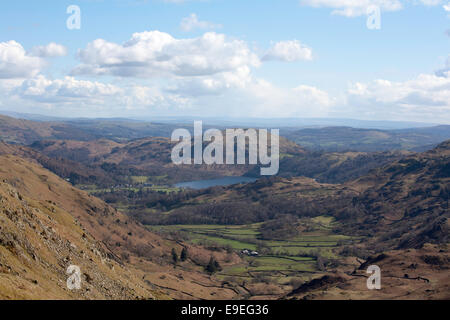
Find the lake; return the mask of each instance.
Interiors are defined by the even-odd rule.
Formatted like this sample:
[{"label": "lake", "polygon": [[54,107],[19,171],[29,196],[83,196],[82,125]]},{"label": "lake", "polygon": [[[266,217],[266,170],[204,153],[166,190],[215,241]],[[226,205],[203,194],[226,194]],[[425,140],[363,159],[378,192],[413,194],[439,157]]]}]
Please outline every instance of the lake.
[{"label": "lake", "polygon": [[181,188],[199,189],[203,189],[216,186],[227,186],[235,184],[251,183],[256,181],[258,179],[253,178],[238,176],[231,177],[226,177],[218,179],[208,180],[201,180],[186,182],[179,183],[174,186]]}]

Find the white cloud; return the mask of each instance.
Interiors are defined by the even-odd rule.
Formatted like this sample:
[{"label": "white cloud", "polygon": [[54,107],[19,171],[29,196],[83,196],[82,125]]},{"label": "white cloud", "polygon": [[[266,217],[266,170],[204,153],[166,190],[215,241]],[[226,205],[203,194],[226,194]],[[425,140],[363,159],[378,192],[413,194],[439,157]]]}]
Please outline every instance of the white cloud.
[{"label": "white cloud", "polygon": [[123,94],[123,90],[117,86],[96,82],[77,80],[72,77],[66,77],[62,79],[51,80],[42,75],[40,75],[35,78],[25,80],[20,87],[18,87],[15,93],[24,98],[42,102],[70,102],[76,100],[88,99],[92,101],[100,101],[105,97],[113,96]]},{"label": "white cloud", "polygon": [[186,17],[182,19],[180,26],[183,31],[187,32],[191,31],[195,29],[207,29],[211,30],[214,29],[221,28],[221,25],[219,25],[206,21],[200,21],[197,16],[197,15],[193,13],[188,17]]},{"label": "white cloud", "polygon": [[122,87],[95,81],[78,80],[72,77],[67,77],[60,79],[49,79],[41,74],[35,77],[25,80],[5,80],[0,79],[0,106],[16,106],[15,110],[20,110],[24,112],[38,112],[51,109],[56,114],[66,116],[70,114],[80,116],[114,116],[121,115],[126,116],[147,114],[157,111],[173,112],[188,107],[191,101],[184,97],[170,93],[164,93],[160,88],[140,85],[130,85]]},{"label": "white cloud", "polygon": [[222,95],[233,89],[243,89],[253,81],[249,67],[245,66],[237,69],[231,72],[225,72],[210,76],[196,77],[176,79],[167,89],[168,92],[175,93],[190,97],[194,97],[212,95]]},{"label": "white cloud", "polygon": [[401,120],[431,120],[450,121],[450,77],[440,77],[436,75],[425,74],[421,74],[414,79],[402,82],[394,82],[386,80],[376,80],[368,84],[358,83],[352,85],[348,92],[347,103],[351,114],[358,114],[369,118]]},{"label": "white cloud", "polygon": [[67,49],[65,46],[52,42],[45,46],[37,46],[33,48],[32,48],[31,52],[34,56],[46,58],[47,57],[57,57],[66,56],[67,54]]},{"label": "white cloud", "polygon": [[7,42],[0,42],[0,79],[12,79],[33,77],[38,74],[41,69],[45,66],[45,61],[39,57],[29,55],[22,46],[22,45],[17,42],[12,40]]},{"label": "white cloud", "polygon": [[446,12],[450,12],[450,1],[448,4],[444,5],[443,4],[443,8]]},{"label": "white cloud", "polygon": [[301,85],[294,88],[282,88],[275,86],[269,82],[261,79],[258,79],[249,86],[247,94],[252,116],[265,117],[322,117],[327,116],[330,110],[335,104],[335,99],[329,96],[328,93],[315,87],[305,85]]},{"label": "white cloud", "polygon": [[332,14],[345,16],[348,17],[354,17],[364,15],[366,15],[368,7],[373,6],[378,6],[383,11],[396,11],[401,10],[403,6],[400,0],[299,0],[302,5],[318,8],[324,7],[333,9]]},{"label": "white cloud", "polygon": [[312,49],[302,44],[297,40],[293,40],[289,41],[284,41],[278,42],[271,48],[268,51],[262,59],[266,61],[272,60],[276,60],[288,62],[292,62],[302,60],[312,60]]},{"label": "white cloud", "polygon": [[213,95],[200,95],[192,98],[191,102],[190,114],[194,116],[255,117],[271,117],[275,118],[280,117],[314,117],[327,116],[329,112],[335,104],[335,99],[329,96],[326,92],[314,87],[303,85],[293,88],[281,88],[263,79],[252,79],[243,86],[230,87],[225,90],[219,90],[220,98]]},{"label": "white cloud", "polygon": [[89,43],[85,49],[79,51],[78,55],[82,63],[73,70],[72,74],[103,75],[110,75],[124,77],[138,77],[145,78],[165,76],[186,77],[214,75],[224,72],[231,72],[242,67],[256,67],[260,65],[260,59],[248,47],[244,41],[238,40],[228,40],[225,35],[212,32],[206,33],[202,37],[186,39],[176,39],[167,33],[156,31],[135,33],[130,40],[122,45],[99,39]]}]

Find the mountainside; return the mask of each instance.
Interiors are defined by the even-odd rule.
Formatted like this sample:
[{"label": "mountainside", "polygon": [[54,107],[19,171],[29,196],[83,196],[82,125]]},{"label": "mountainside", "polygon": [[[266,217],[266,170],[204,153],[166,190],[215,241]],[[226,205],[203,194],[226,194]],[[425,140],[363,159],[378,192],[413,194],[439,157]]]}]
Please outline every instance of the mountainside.
[{"label": "mountainside", "polygon": [[[71,204],[64,198],[65,204],[59,202],[62,190],[58,188],[53,192],[49,190],[56,187],[52,175],[34,165],[14,156],[1,156],[0,187],[0,299],[133,299],[140,298],[151,299],[165,296],[141,280],[143,273],[126,266],[101,242],[97,241],[90,231],[84,228],[82,223],[69,212],[77,213],[82,207]],[[66,271],[70,264],[79,266],[83,275],[82,290],[68,290],[66,284],[67,276]],[[82,195],[74,201],[90,203]],[[42,180],[48,184],[48,188],[39,190],[42,186]],[[31,197],[37,193],[40,197]]]},{"label": "mountainside", "polygon": [[[100,200],[76,189],[39,165],[12,155],[2,155],[0,173],[0,280],[0,298],[17,299],[100,299],[207,298],[217,299],[232,298],[236,292],[221,285],[201,270],[212,255],[225,266],[239,257],[231,255],[224,261],[226,254],[172,240],[163,239]],[[69,291],[66,287],[66,269],[71,263],[81,268],[83,284],[81,290]],[[171,249],[181,252],[185,246],[191,253],[190,258],[175,270],[171,264]]]},{"label": "mountainside", "polygon": [[[450,297],[450,275],[449,271],[450,259],[450,254],[447,248],[428,244],[421,249],[401,250],[389,251],[379,255],[375,255],[369,258],[361,264],[357,263],[352,271],[344,268],[339,268],[334,272],[305,283],[288,294],[283,298],[295,300],[370,300],[375,299],[398,300],[436,300],[441,299],[447,301]],[[369,275],[366,270],[371,264],[380,267],[381,277],[381,290],[368,290],[366,282]]]},{"label": "mountainside", "polygon": [[[177,144],[164,137],[149,137],[124,143],[119,143],[109,140],[103,139],[84,142],[69,140],[48,140],[35,142],[30,147],[51,158],[76,161],[86,166],[103,171],[108,177],[128,176],[164,177],[164,183],[168,184],[181,181],[200,179],[216,178],[224,176],[236,176],[243,175],[257,166],[251,165],[184,165],[178,166],[173,164],[171,158],[172,148]],[[306,153],[300,146],[280,136],[280,153],[284,156],[296,156]]]},{"label": "mountainside", "polygon": [[[385,152],[315,152],[307,151],[302,154],[296,154],[296,156],[284,156],[280,161],[280,169],[278,175],[281,177],[294,177],[303,176],[315,179],[320,182],[327,183],[342,183],[356,179],[369,173],[372,169],[381,167],[406,156],[412,154],[412,152],[403,151]],[[246,175],[257,176],[259,171],[258,167],[248,172]]]},{"label": "mountainside", "polygon": [[371,239],[375,242],[381,242],[389,248],[418,248],[427,242],[438,243],[447,243],[448,239],[450,208],[449,210],[450,188],[450,141],[446,141],[434,149],[427,152],[413,155],[373,171],[370,175],[361,178],[349,184],[353,188],[361,191],[361,194],[353,199],[351,208],[342,209],[338,215],[356,222],[358,226],[362,226],[372,234],[378,233],[379,237]]}]

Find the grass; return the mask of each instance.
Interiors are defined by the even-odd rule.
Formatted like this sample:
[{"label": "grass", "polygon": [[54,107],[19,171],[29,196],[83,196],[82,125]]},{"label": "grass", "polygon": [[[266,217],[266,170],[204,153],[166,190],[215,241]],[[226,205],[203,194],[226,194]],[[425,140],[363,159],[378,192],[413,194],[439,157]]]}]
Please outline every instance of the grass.
[{"label": "grass", "polygon": [[262,240],[259,230],[261,223],[235,226],[213,225],[182,225],[160,226],[149,226],[150,230],[166,233],[175,232],[175,231],[184,233],[192,244],[214,245],[228,247],[240,253],[243,249],[258,250],[265,248],[264,253],[268,249],[270,253],[254,257],[242,256],[244,263],[225,268],[218,276],[234,276],[247,277],[249,272],[258,272],[279,274],[283,273],[285,279],[286,275],[295,276],[304,273],[319,272],[316,268],[316,255],[319,254],[323,257],[331,259],[338,258],[335,249],[339,242],[352,240],[350,236],[332,234],[332,227],[336,225],[334,218],[326,216],[312,218],[304,218],[299,220],[300,225],[307,224],[310,231],[301,233],[297,237],[287,240]]},{"label": "grass", "polygon": [[143,184],[148,182],[148,177],[146,176],[132,176],[131,179],[134,184]]}]

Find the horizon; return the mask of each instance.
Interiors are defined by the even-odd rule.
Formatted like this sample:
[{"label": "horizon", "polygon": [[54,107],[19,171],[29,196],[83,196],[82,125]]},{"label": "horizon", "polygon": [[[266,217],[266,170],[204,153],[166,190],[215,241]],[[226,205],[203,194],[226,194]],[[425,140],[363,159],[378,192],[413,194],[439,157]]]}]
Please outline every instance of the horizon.
[{"label": "horizon", "polygon": [[[220,125],[226,127],[232,125],[263,126],[269,123],[265,122],[274,122],[268,127],[293,128],[305,129],[312,128],[345,127],[358,129],[375,130],[397,130],[419,128],[429,128],[443,126],[450,126],[450,124],[444,123],[429,122],[390,120],[373,120],[346,118],[275,118],[253,117],[237,118],[239,117],[228,117],[208,116],[201,119],[208,125]],[[199,117],[191,116],[150,116],[142,118],[126,117],[75,117],[63,116],[59,117],[45,114],[29,113],[24,113],[4,110],[0,110],[0,116],[4,116],[21,120],[50,122],[55,121],[67,122],[78,121],[117,121],[146,122],[150,123],[155,122],[168,123],[175,122],[179,124],[186,124],[190,122],[199,120]]]}]

